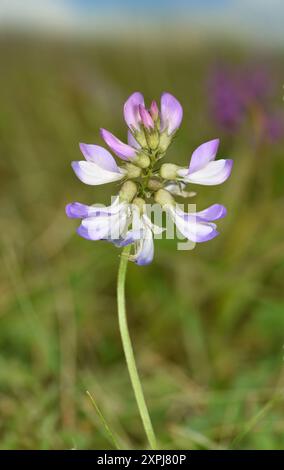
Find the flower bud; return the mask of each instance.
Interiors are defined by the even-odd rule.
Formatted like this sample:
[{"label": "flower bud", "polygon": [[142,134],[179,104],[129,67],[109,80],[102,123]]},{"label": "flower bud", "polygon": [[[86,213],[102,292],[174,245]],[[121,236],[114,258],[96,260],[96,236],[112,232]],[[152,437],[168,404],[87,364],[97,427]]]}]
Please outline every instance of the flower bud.
[{"label": "flower bud", "polygon": [[129,180],[130,181],[127,181],[123,184],[119,193],[119,196],[120,200],[127,202],[131,202],[135,196],[137,192],[137,186],[134,182]]},{"label": "flower bud", "polygon": [[159,144],[159,134],[156,130],[152,131],[150,129],[150,131],[146,133],[146,139],[149,146],[151,150],[156,150]]},{"label": "flower bud", "polygon": [[141,153],[137,155],[137,157],[132,161],[136,164],[135,165],[139,166],[139,167],[144,169],[149,167],[150,163],[150,158],[146,155],[143,153]]},{"label": "flower bud", "polygon": [[168,135],[166,131],[165,131],[160,134],[160,136],[159,149],[161,153],[164,153],[166,151],[170,144],[172,140],[172,137]]},{"label": "flower bud", "polygon": [[133,201],[132,203],[138,208],[140,214],[142,214],[144,212],[145,200],[139,197],[136,197]]},{"label": "flower bud", "polygon": [[142,148],[148,147],[147,146],[147,142],[143,128],[142,128],[139,130],[138,131],[133,129],[132,133],[133,133],[135,139]]},{"label": "flower bud", "polygon": [[158,179],[154,178],[150,178],[148,182],[148,188],[153,191],[159,191],[157,190],[162,189],[163,185]]},{"label": "flower bud", "polygon": [[177,171],[179,167],[177,165],[169,163],[166,163],[162,165],[160,169],[160,176],[165,179],[168,180],[172,180],[176,179],[177,175]]},{"label": "flower bud", "polygon": [[173,205],[175,204],[175,200],[174,199],[169,192],[163,189],[159,189],[161,190],[158,190],[154,197],[156,202],[162,206],[163,207],[169,205]]},{"label": "flower bud", "polygon": [[146,129],[149,130],[154,128],[154,123],[152,118],[150,114],[146,108],[144,106],[140,105],[139,106],[139,113],[143,124]]},{"label": "flower bud", "polygon": [[159,115],[159,111],[158,106],[155,100],[153,100],[150,107],[150,113],[153,120],[156,121],[158,119]]},{"label": "flower bud", "polygon": [[127,177],[131,179],[132,178],[137,178],[140,176],[141,176],[142,169],[135,165],[131,163],[126,163],[125,167],[127,172]]}]

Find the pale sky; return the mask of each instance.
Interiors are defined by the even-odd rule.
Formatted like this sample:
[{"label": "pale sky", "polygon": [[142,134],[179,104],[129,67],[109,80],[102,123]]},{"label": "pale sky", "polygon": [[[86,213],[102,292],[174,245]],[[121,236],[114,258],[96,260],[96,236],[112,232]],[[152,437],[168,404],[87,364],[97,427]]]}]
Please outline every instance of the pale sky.
[{"label": "pale sky", "polygon": [[113,34],[117,31],[125,32],[129,29],[135,29],[136,25],[143,26],[145,30],[159,24],[159,20],[181,25],[188,29],[192,28],[197,29],[205,36],[210,32],[229,33],[236,37],[252,39],[264,43],[284,44],[284,0],[174,0],[144,0],[138,1],[130,0],[0,0],[0,28],[33,30],[39,32],[45,31],[58,32],[62,34]]}]

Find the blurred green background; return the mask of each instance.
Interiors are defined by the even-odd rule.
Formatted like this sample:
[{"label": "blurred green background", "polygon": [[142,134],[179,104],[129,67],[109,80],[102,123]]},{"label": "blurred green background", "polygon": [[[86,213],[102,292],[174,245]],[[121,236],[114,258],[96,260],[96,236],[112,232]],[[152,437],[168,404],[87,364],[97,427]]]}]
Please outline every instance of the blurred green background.
[{"label": "blurred green background", "polygon": [[[207,81],[216,60],[229,65],[236,70],[255,60],[256,52],[253,48],[215,42],[200,44],[182,40],[165,45],[161,42],[126,41],[30,40],[25,36],[1,36],[0,113],[1,196],[0,361],[0,448],[5,449],[103,449],[112,448],[101,422],[86,393],[90,391],[122,448],[145,448],[146,442],[127,372],[118,330],[115,289],[120,250],[103,242],[87,242],[74,233],[78,222],[66,219],[64,208],[68,202],[108,203],[116,188],[115,184],[96,188],[83,185],[72,172],[69,162],[80,159],[78,141],[101,144],[98,127],[105,127],[124,140],[125,133],[121,107],[129,94],[136,90],[142,91],[148,102],[165,90],[174,94],[184,106],[183,124],[166,158],[184,166],[194,148],[204,141],[217,137],[221,139],[219,155],[234,158],[233,175],[221,187],[197,187],[197,207],[201,209],[215,202],[226,204],[228,215],[220,224],[220,237],[189,251],[177,251],[174,240],[156,240],[154,263],[148,267],[129,266],[127,281],[127,304],[130,330],[147,401],[160,447],[164,449],[284,449],[283,389],[284,301],[283,295],[284,251],[283,185],[284,181],[283,141],[271,142],[258,137],[258,109],[234,133],[219,128],[208,108],[209,95]],[[275,104],[282,108],[283,53],[271,51],[257,54],[274,75],[276,82]]]}]

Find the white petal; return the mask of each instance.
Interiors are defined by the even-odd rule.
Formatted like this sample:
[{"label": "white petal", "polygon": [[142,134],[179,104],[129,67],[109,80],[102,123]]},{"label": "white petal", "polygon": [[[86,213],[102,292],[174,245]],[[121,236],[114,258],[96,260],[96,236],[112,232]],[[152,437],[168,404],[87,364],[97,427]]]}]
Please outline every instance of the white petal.
[{"label": "white petal", "polygon": [[[173,195],[183,197],[185,198],[192,197],[196,196],[196,192],[191,191],[189,192],[184,189],[186,187],[186,183],[181,182],[183,181],[176,182],[170,181],[164,185],[164,189],[165,189]],[[187,170],[186,173],[187,175]]]},{"label": "white petal", "polygon": [[119,172],[114,172],[106,170],[94,163],[89,161],[79,161],[75,162],[72,162],[72,167],[78,178],[84,183],[90,185],[98,185],[115,181],[117,181],[123,178],[125,173],[122,169],[119,169]]},{"label": "white petal", "polygon": [[148,227],[154,234],[160,234],[164,231],[166,230],[166,229],[157,225],[153,224],[149,217],[145,214],[143,214],[142,219],[143,223],[146,228]]},{"label": "white petal", "polygon": [[183,182],[199,184],[208,185],[214,185],[223,183],[229,176],[231,172],[232,166],[232,160],[221,159],[216,161],[211,161],[202,169],[197,171],[190,174],[186,174],[186,170],[182,169],[177,171],[178,175],[182,178]]},{"label": "white petal", "polygon": [[96,240],[104,239],[109,240],[116,240],[120,238],[122,234],[126,229],[128,225],[128,216],[126,210],[121,210],[120,212],[110,215],[106,214],[102,214],[98,216],[94,217],[90,217],[83,220],[81,226],[87,231],[89,239]]}]

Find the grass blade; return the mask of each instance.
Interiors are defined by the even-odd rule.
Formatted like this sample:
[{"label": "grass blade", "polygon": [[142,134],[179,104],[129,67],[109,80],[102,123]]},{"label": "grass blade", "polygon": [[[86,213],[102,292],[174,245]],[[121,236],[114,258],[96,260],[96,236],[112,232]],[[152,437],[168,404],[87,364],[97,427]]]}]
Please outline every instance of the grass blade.
[{"label": "grass blade", "polygon": [[116,438],[113,433],[110,429],[107,422],[99,408],[94,398],[89,391],[86,391],[87,396],[90,398],[92,404],[95,409],[104,428],[107,435],[109,441],[113,444],[115,448],[119,450],[120,448]]}]

